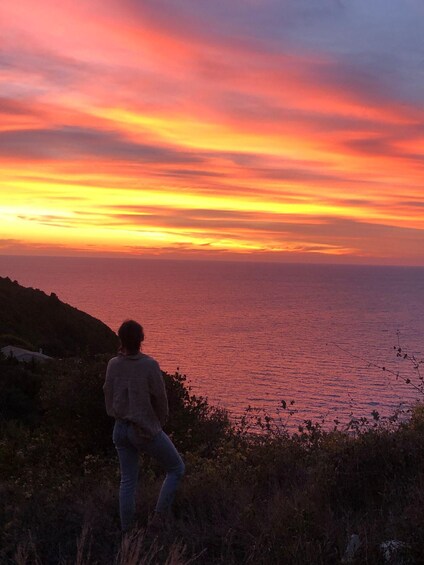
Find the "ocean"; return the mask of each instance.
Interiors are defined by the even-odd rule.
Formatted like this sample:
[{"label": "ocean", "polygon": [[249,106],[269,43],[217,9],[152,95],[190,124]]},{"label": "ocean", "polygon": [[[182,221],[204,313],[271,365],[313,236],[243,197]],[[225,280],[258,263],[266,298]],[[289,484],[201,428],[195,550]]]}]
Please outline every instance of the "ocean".
[{"label": "ocean", "polygon": [[[20,257],[0,256],[0,276],[8,276],[21,284],[57,294],[60,299],[103,321],[115,331],[124,319],[134,318],[144,325],[146,337],[143,350],[157,359],[163,369],[171,373],[177,370],[187,375],[194,393],[206,396],[212,404],[228,409],[232,416],[240,416],[249,405],[275,414],[283,399],[296,410],[293,421],[305,419],[346,422],[352,417],[369,417],[374,409],[383,415],[390,415],[401,405],[408,406],[421,396],[404,379],[420,384],[418,373],[408,361],[397,357],[394,347],[400,344],[404,351],[424,360],[424,268],[193,261],[99,258]],[[400,372],[397,379],[390,371]]]}]

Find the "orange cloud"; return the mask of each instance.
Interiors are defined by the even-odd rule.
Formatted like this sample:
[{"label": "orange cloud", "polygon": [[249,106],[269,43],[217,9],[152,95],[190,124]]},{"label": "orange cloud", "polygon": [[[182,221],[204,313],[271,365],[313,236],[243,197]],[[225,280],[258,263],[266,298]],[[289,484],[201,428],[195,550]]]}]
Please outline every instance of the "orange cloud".
[{"label": "orange cloud", "polygon": [[299,25],[295,12],[288,18],[285,41],[268,33],[263,21],[256,29],[241,26],[256,9],[244,7],[241,20],[222,20],[218,7],[204,4],[190,11],[172,0],[164,12],[162,2],[58,2],[43,0],[35,6],[27,0],[0,5],[5,40],[0,62],[0,155],[2,200],[0,208],[2,252],[27,247],[37,253],[55,248],[71,253],[170,253],[249,255],[277,259],[343,257],[347,261],[371,261],[424,263],[423,229],[423,106],[408,92],[402,92],[389,71],[374,72],[374,59],[348,58],[342,49],[312,48],[298,36],[290,39],[290,22]]}]

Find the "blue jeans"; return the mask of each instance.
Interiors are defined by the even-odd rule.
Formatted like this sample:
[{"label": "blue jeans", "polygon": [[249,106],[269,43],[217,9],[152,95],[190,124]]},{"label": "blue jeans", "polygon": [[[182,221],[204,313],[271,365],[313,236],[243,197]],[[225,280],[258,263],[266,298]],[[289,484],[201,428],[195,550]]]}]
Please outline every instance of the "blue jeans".
[{"label": "blue jeans", "polygon": [[119,495],[121,526],[123,531],[127,531],[132,524],[135,512],[135,496],[139,467],[138,462],[140,450],[154,457],[167,473],[161,488],[156,507],[156,512],[166,512],[172,504],[176,490],[185,470],[184,464],[174,445],[168,436],[162,431],[152,439],[141,442],[135,435],[133,427],[129,422],[116,420],[113,432],[113,441],[118,453],[121,477]]}]

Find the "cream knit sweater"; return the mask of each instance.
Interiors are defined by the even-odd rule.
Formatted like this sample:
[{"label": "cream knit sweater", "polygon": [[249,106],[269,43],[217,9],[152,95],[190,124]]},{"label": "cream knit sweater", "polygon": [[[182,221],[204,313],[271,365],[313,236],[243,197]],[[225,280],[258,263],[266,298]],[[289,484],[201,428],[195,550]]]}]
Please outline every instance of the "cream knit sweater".
[{"label": "cream knit sweater", "polygon": [[110,360],[107,367],[105,383],[103,387],[105,398],[106,410],[108,414],[116,419],[128,420],[136,425],[138,435],[142,438],[152,438],[162,430],[168,416],[168,402],[164,383],[161,371],[157,362],[151,357],[142,353],[132,355],[124,355],[120,354]]}]

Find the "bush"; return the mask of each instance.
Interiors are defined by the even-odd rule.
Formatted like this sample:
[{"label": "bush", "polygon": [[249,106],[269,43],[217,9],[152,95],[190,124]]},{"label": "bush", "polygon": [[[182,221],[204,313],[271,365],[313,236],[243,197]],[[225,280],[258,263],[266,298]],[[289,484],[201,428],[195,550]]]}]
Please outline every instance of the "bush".
[{"label": "bush", "polygon": [[42,369],[37,363],[21,364],[13,358],[6,358],[0,354],[0,423],[11,420],[16,420],[27,425],[34,425],[39,421],[41,414],[40,392],[42,380]]},{"label": "bush", "polygon": [[230,422],[226,411],[211,406],[205,398],[192,394],[191,389],[187,382],[187,377],[177,372],[171,375],[163,372],[169,403],[170,417],[165,429],[172,437],[177,447],[183,452],[196,452],[208,456],[212,456],[216,448],[224,441],[231,428]]},{"label": "bush", "polygon": [[[188,473],[176,499],[174,525],[155,550],[154,562],[163,563],[173,555],[181,564],[200,555],[198,563],[234,565],[239,563],[303,565],[340,563],[347,541],[352,533],[358,533],[363,543],[356,563],[381,563],[380,543],[388,539],[400,539],[405,543],[411,562],[423,562],[424,544],[421,533],[424,470],[424,410],[420,405],[415,409],[409,422],[386,425],[385,421],[374,420],[355,429],[355,434],[324,430],[319,424],[308,421],[293,435],[265,415],[259,420],[231,425],[225,412],[212,408],[205,399],[192,394],[184,375],[164,375],[172,414],[166,429],[184,455]],[[118,562],[123,559],[120,547],[117,493],[119,478],[117,458],[111,440],[113,420],[106,416],[102,388],[108,358],[102,357],[57,361],[42,366],[20,365],[13,360],[1,360],[3,395],[0,447],[0,561],[6,563],[35,561],[36,555],[40,563],[75,563],[78,558],[76,538],[85,538],[87,546],[80,564]],[[143,459],[138,507],[139,526],[144,527],[149,513],[153,508],[162,477],[148,460]],[[133,562],[148,563],[149,545],[142,530],[133,541],[138,544]],[[91,538],[91,558],[87,553]]]}]

